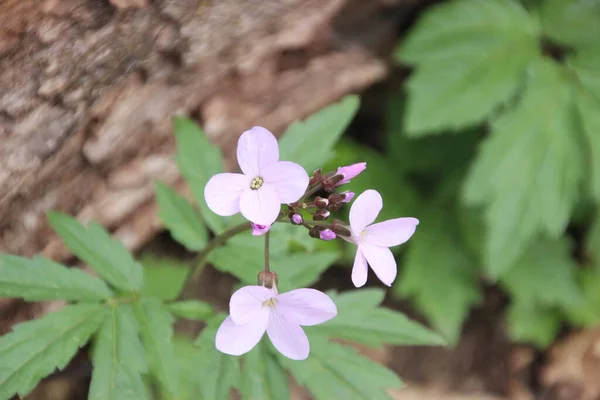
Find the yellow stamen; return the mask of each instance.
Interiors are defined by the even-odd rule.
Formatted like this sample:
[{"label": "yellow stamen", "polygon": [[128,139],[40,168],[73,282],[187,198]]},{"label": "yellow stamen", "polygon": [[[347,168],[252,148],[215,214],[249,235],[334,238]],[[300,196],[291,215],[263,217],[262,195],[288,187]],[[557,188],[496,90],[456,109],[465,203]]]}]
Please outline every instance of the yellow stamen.
[{"label": "yellow stamen", "polygon": [[256,177],[254,178],[253,178],[250,184],[250,188],[253,190],[256,190],[263,186],[264,181],[262,177]]}]

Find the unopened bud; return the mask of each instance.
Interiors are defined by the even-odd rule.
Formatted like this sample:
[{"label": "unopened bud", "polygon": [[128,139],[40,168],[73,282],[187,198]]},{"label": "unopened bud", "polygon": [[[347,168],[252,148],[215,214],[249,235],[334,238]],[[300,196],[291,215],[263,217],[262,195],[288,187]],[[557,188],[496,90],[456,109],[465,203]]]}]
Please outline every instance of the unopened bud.
[{"label": "unopened bud", "polygon": [[318,209],[313,216],[313,220],[318,221],[323,221],[327,219],[330,215],[330,212],[326,210],[322,209]]},{"label": "unopened bud", "polygon": [[258,275],[258,284],[259,286],[263,286],[270,289],[271,288],[275,285],[277,288],[278,282],[278,277],[276,273],[274,272],[260,271]]},{"label": "unopened bud", "polygon": [[321,227],[315,226],[309,229],[309,236],[313,238],[320,238],[320,231],[323,229],[319,228]]},{"label": "unopened bud", "polygon": [[[347,183],[366,169],[366,162],[362,162],[347,166],[339,167],[333,177],[329,179],[333,182],[332,185],[337,186]],[[333,181],[336,181],[335,184]]]},{"label": "unopened bud", "polygon": [[320,209],[322,209],[326,208],[329,204],[329,200],[321,197],[320,196],[316,196],[314,202],[315,206]]},{"label": "unopened bud", "polygon": [[348,238],[350,238],[352,235],[350,228],[343,223],[342,221],[338,220],[334,220],[331,228],[337,235],[342,236]]},{"label": "unopened bud", "polygon": [[301,215],[297,213],[290,213],[289,216],[289,218],[292,224],[296,225],[300,225],[303,223],[303,219]]},{"label": "unopened bud", "polygon": [[309,181],[309,185],[313,185],[317,183],[320,179],[322,175],[322,170],[320,169],[318,169],[314,171],[313,175],[310,179]]},{"label": "unopened bud", "polygon": [[321,240],[329,241],[334,239],[336,238],[336,234],[331,230],[330,229],[326,229],[321,231],[319,236]]}]

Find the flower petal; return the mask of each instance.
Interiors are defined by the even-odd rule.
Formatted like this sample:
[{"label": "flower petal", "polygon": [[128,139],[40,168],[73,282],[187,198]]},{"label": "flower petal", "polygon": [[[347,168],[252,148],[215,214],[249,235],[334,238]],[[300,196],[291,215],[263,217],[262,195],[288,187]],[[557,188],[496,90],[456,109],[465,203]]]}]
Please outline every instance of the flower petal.
[{"label": "flower petal", "polygon": [[261,171],[261,176],[264,180],[265,184],[271,186],[277,191],[281,203],[291,203],[300,199],[306,191],[309,181],[309,177],[306,171],[300,165],[287,161],[280,161],[266,166]]},{"label": "flower petal", "polygon": [[349,215],[350,225],[352,230],[355,235],[360,237],[361,232],[370,224],[374,222],[376,218],[383,206],[382,197],[377,191],[369,189],[365,191],[357,197],[351,207]]},{"label": "flower petal", "polygon": [[235,292],[232,296],[229,303],[230,311],[230,315],[233,321],[238,325],[244,325],[256,319],[256,315],[262,311],[264,302],[274,297],[274,293],[265,287],[261,286],[244,286]]},{"label": "flower petal", "polygon": [[377,276],[386,286],[391,286],[397,275],[397,265],[393,255],[389,248],[372,245],[364,242],[359,245],[359,251],[362,253]]},{"label": "flower petal", "polygon": [[357,287],[363,287],[367,280],[368,271],[367,260],[359,249],[357,249],[351,276],[353,284]]},{"label": "flower petal", "polygon": [[380,246],[389,247],[399,245],[409,240],[414,233],[419,222],[417,218],[407,217],[405,218],[397,218],[368,226],[365,230],[365,235],[363,240],[368,243]]},{"label": "flower petal", "polygon": [[272,226],[268,225],[262,225],[251,223],[252,232],[251,232],[253,236],[261,236],[268,232]]},{"label": "flower petal", "polygon": [[240,198],[244,189],[250,189],[250,179],[244,175],[235,173],[221,173],[212,177],[205,186],[204,193],[205,200],[209,208],[215,213],[222,216],[230,216],[240,212]]},{"label": "flower petal", "polygon": [[281,206],[277,192],[269,186],[264,185],[260,189],[256,190],[249,189],[244,191],[240,198],[240,210],[243,216],[255,224],[264,225],[270,225],[275,221],[279,214]]},{"label": "flower petal", "polygon": [[237,159],[240,167],[244,174],[253,178],[261,175],[262,171],[262,167],[277,162],[279,158],[279,153],[277,140],[273,134],[263,127],[255,126],[241,135],[238,141],[237,152]]},{"label": "flower petal", "polygon": [[237,356],[244,354],[251,350],[260,340],[264,334],[269,322],[269,313],[266,307],[256,320],[244,325],[236,325],[230,317],[226,318],[217,331],[215,343],[218,350],[226,354]]},{"label": "flower petal", "polygon": [[275,347],[280,353],[289,358],[295,360],[303,360],[308,357],[310,350],[309,342],[307,336],[299,325],[287,320],[271,309],[270,316],[267,328],[267,333],[271,341]]},{"label": "flower petal", "polygon": [[326,294],[314,289],[303,288],[284,293],[278,296],[275,306],[276,313],[286,320],[302,326],[310,326],[322,323],[331,319],[337,315],[337,310],[336,306],[330,298]]}]

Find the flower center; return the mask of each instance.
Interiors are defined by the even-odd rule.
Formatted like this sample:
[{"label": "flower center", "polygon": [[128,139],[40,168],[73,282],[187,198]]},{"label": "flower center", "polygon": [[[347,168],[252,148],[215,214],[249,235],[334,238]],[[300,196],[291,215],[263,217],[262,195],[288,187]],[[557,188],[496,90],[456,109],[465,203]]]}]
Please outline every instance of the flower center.
[{"label": "flower center", "polygon": [[277,301],[276,298],[272,298],[263,302],[263,307],[271,306],[269,307],[274,308]]},{"label": "flower center", "polygon": [[253,178],[250,184],[250,188],[253,190],[256,190],[262,187],[264,181],[262,177],[258,176],[258,177]]}]

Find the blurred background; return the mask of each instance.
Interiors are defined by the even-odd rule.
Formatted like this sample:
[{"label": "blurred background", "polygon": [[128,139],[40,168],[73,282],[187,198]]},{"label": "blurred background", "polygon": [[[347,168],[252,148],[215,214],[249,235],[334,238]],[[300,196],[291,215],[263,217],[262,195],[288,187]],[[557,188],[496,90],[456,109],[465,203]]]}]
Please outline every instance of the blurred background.
[{"label": "blurred background", "polygon": [[[178,291],[192,256],[161,227],[154,198],[154,182],[158,179],[189,195],[174,162],[175,146],[171,118],[177,115],[191,117],[224,153],[228,170],[237,168],[234,154],[238,135],[253,125],[262,125],[280,135],[290,123],[305,118],[346,95],[360,94],[361,107],[324,168],[329,169],[365,160],[369,168],[347,188],[356,192],[375,187],[385,198],[381,219],[412,215],[422,222],[410,242],[396,249],[399,277],[387,294],[384,305],[402,311],[444,335],[450,347],[384,347],[378,350],[358,348],[372,359],[393,369],[410,387],[389,395],[398,400],[540,399],[591,400],[600,398],[600,225],[597,209],[600,198],[600,0],[220,0],[0,0],[0,250],[26,256],[38,254],[72,264],[77,264],[44,219],[48,210],[62,210],[84,221],[97,220],[144,260],[150,289],[166,297]],[[84,348],[67,369],[46,379],[28,399],[85,399],[91,368]],[[209,265],[203,271],[194,295],[225,311],[236,278]],[[317,249],[339,252],[339,260],[319,278],[318,289],[352,289],[349,275],[353,254],[341,243],[317,243]],[[0,299],[0,331],[5,334],[13,324],[51,312],[58,304]],[[194,332],[202,327],[180,323],[178,333]],[[294,399],[310,398],[302,388],[294,386]],[[370,275],[368,287],[384,287]]]}]

